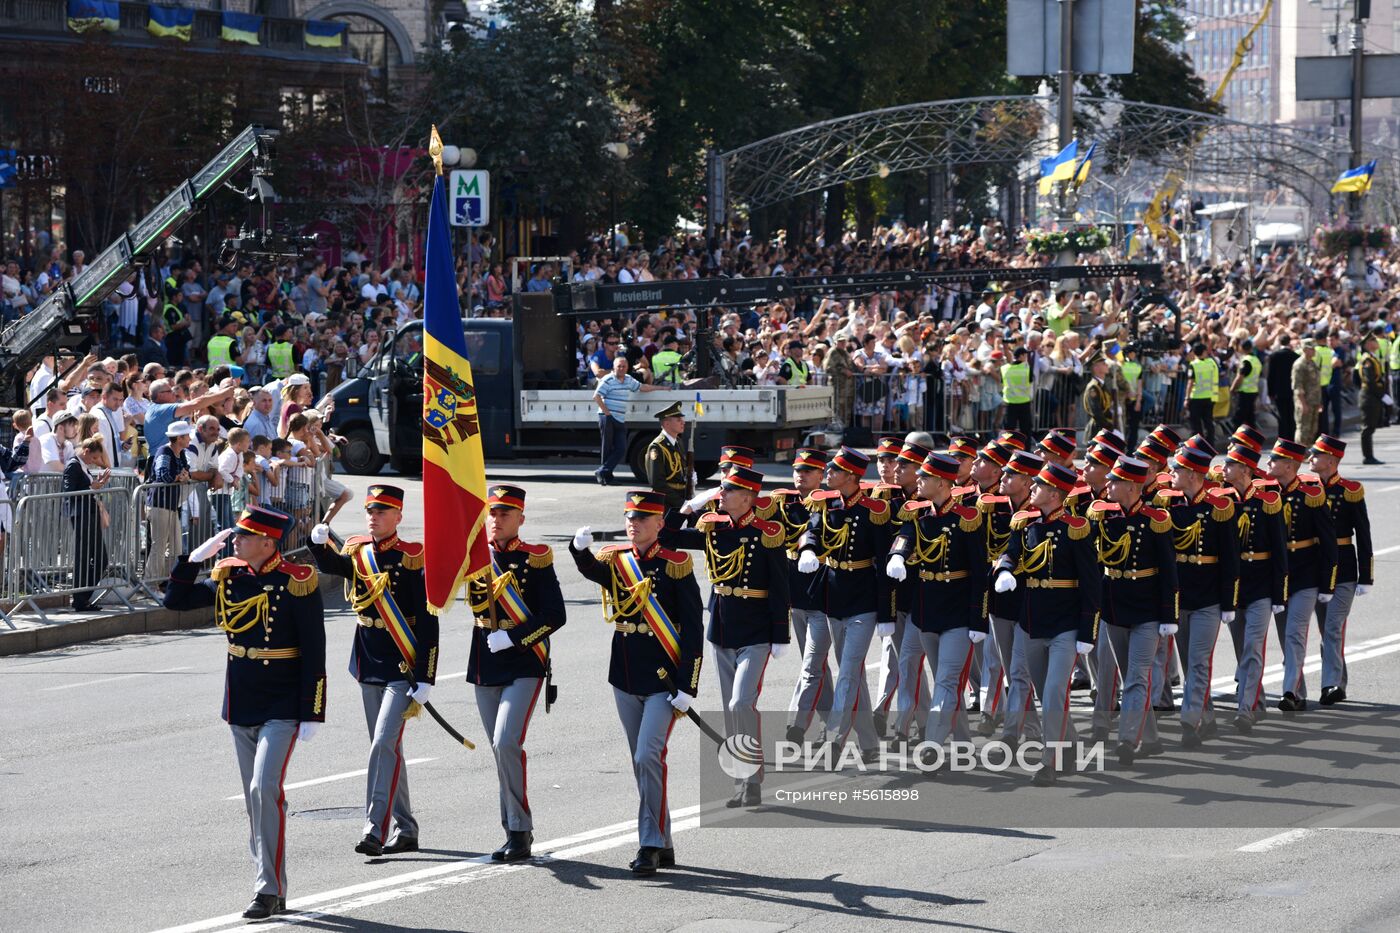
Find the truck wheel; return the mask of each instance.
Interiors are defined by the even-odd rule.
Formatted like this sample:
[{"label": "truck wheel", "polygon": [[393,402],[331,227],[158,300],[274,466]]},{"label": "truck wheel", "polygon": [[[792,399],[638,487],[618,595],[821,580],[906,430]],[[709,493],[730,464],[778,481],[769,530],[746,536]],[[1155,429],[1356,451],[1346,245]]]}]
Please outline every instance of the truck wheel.
[{"label": "truck wheel", "polygon": [[344,433],[348,443],[341,449],[342,464],[348,473],[359,475],[374,475],[379,473],[385,460],[377,450],[372,430],[361,426]]},{"label": "truck wheel", "polygon": [[650,443],[651,437],[639,433],[631,442],[626,459],[637,481],[645,488],[648,483],[645,464],[646,451]]}]

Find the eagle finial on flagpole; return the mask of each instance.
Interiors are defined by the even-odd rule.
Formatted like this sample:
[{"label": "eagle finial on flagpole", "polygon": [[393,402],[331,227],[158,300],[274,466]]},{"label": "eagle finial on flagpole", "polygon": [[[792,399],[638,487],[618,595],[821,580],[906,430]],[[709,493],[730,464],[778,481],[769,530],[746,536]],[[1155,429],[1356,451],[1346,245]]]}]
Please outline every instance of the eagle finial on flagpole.
[{"label": "eagle finial on flagpole", "polygon": [[428,151],[434,163],[436,174],[440,177],[443,173],[443,160],[442,155],[444,147],[436,125],[434,124],[431,129],[430,139]]}]

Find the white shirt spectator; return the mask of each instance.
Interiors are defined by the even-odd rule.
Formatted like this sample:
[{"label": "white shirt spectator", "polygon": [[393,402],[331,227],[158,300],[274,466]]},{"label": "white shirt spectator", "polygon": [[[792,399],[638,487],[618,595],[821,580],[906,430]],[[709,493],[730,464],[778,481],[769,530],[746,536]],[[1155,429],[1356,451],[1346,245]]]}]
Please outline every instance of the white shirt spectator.
[{"label": "white shirt spectator", "polygon": [[27,387],[28,397],[34,401],[31,407],[34,412],[42,411],[45,406],[44,394],[56,381],[55,373],[48,366],[46,362],[42,362],[36,370]]},{"label": "white shirt spectator", "polygon": [[375,285],[367,280],[360,290],[360,297],[376,303],[381,296],[387,296],[387,290],[383,284]]},{"label": "white shirt spectator", "polygon": [[237,486],[241,480],[244,473],[242,459],[242,455],[231,447],[227,447],[218,457],[216,469],[223,480],[225,488],[231,490]]}]

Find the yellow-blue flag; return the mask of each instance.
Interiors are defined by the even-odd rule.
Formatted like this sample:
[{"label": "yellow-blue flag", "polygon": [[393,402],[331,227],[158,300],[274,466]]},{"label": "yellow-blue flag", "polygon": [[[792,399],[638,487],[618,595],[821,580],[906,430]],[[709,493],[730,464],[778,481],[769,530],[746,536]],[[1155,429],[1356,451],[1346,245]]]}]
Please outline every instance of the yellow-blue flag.
[{"label": "yellow-blue flag", "polygon": [[1041,176],[1039,184],[1039,190],[1042,195],[1048,194],[1056,182],[1070,180],[1074,175],[1078,153],[1078,143],[1076,139],[1054,156],[1040,160]]},{"label": "yellow-blue flag", "polygon": [[67,9],[67,25],[73,32],[84,33],[92,31],[118,32],[120,17],[119,4],[114,0],[68,0]]},{"label": "yellow-blue flag", "polygon": [[263,16],[255,14],[249,14],[227,11],[222,11],[221,16],[221,39],[225,41],[253,45],[260,45],[260,30]]},{"label": "yellow-blue flag", "polygon": [[1333,193],[1368,193],[1376,165],[1376,160],[1372,160],[1361,166],[1347,170],[1340,175],[1330,190]]},{"label": "yellow-blue flag", "polygon": [[305,25],[305,42],[308,47],[333,48],[339,48],[343,46],[348,24],[342,21],[337,22],[308,20]]},{"label": "yellow-blue flag", "polygon": [[195,10],[181,7],[171,7],[152,5],[149,10],[148,32],[153,36],[164,38],[172,38],[187,42],[191,40]]}]

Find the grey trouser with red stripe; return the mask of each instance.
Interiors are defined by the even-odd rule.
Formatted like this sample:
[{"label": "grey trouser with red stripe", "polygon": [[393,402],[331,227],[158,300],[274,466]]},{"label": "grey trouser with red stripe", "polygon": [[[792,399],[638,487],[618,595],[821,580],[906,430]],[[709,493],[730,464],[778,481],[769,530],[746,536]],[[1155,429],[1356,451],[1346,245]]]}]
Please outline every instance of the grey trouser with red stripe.
[{"label": "grey trouser with red stripe", "polygon": [[365,835],[372,835],[385,844],[400,836],[417,839],[420,830],[411,810],[407,773],[402,748],[402,737],[406,723],[402,716],[412,702],[408,697],[409,687],[407,681],[396,681],[385,685],[361,683],[361,688],[367,725],[372,739],[367,778]]},{"label": "grey trouser with red stripe", "polygon": [[[710,646],[719,677],[721,696],[724,707],[725,736],[752,735],[762,747],[761,725],[756,706],[763,687],[763,678],[770,655],[771,644],[765,643],[739,648],[723,648],[711,642]],[[758,772],[746,779],[736,779],[736,787],[746,783],[761,784],[764,771],[760,768]]]},{"label": "grey trouser with red stripe", "polygon": [[490,741],[495,759],[499,790],[501,825],[508,831],[533,831],[533,821],[528,802],[526,756],[523,746],[529,723],[543,683],[543,678],[519,678],[503,686],[475,686],[475,695],[484,730]]},{"label": "grey trouser with red stripe", "polygon": [[663,692],[646,695],[637,695],[624,692],[614,687],[614,695],[619,717],[627,737],[632,759],[635,780],[639,793],[638,830],[640,847],[672,848],[671,825],[667,795],[667,747],[677,716],[669,695]]},{"label": "grey trouser with red stripe", "polygon": [[922,652],[934,673],[930,707],[922,740],[940,745],[951,735],[956,740],[965,741],[970,739],[967,712],[963,705],[963,695],[973,663],[973,650],[968,628],[963,626],[940,633],[920,632]]},{"label": "grey trouser with red stripe", "polygon": [[272,720],[257,726],[231,726],[250,826],[249,847],[256,870],[254,893],[286,897],[285,841],[286,803],[283,788],[287,768],[296,741],[298,722],[294,720]]}]

